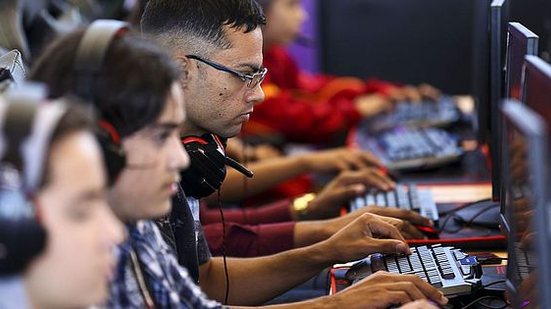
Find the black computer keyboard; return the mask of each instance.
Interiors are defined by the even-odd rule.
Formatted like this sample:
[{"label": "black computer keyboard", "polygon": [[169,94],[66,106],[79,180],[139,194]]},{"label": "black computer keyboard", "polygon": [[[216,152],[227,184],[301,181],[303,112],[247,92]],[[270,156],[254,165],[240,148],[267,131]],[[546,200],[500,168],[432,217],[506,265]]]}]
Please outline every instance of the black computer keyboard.
[{"label": "black computer keyboard", "polygon": [[368,120],[368,124],[370,132],[378,132],[382,130],[387,130],[394,127],[402,125],[417,127],[442,127],[451,124],[460,120],[461,114],[453,98],[449,96],[443,96],[436,102],[431,101],[411,102],[401,102],[396,104],[395,109],[392,113],[378,116]]},{"label": "black computer keyboard", "polygon": [[479,286],[482,273],[481,268],[475,257],[468,256],[460,250],[452,247],[443,247],[439,244],[434,245],[411,247],[412,254],[408,256],[404,255],[392,255],[374,254],[366,259],[351,267],[346,276],[347,278],[352,279],[354,283],[377,271],[383,270],[391,273],[404,274],[413,274],[418,276],[440,290],[447,296],[454,296],[468,294],[472,291],[474,286]]},{"label": "black computer keyboard", "polygon": [[437,128],[414,128],[400,127],[383,133],[377,137],[370,137],[366,134],[358,134],[359,147],[372,151],[389,169],[396,170],[402,170],[423,169],[436,167],[456,161],[461,157],[463,151],[458,145],[458,140],[445,131]]},{"label": "black computer keyboard", "polygon": [[371,190],[366,194],[353,199],[350,203],[350,210],[353,211],[363,207],[375,205],[383,207],[394,207],[407,210],[413,210],[418,212],[423,216],[432,220],[437,223],[439,219],[438,211],[430,190],[420,189],[419,190],[415,184],[398,184],[395,190],[387,191],[388,192]]}]

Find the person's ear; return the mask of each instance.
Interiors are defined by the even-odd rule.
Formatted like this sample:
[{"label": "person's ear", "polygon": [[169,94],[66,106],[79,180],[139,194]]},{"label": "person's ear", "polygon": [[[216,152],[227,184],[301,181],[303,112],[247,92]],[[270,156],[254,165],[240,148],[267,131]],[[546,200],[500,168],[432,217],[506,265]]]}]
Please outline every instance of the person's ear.
[{"label": "person's ear", "polygon": [[187,86],[191,79],[195,77],[193,77],[194,73],[190,71],[193,71],[192,65],[189,58],[188,58],[184,56],[177,56],[176,59],[178,64],[179,64],[181,72],[180,83],[183,89],[187,88]]}]

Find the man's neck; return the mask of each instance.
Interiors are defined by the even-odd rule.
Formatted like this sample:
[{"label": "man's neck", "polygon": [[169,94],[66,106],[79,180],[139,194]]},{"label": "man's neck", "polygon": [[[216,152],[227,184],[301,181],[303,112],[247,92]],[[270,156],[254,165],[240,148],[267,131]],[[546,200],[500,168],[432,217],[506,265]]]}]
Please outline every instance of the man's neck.
[{"label": "man's neck", "polygon": [[204,129],[198,127],[192,124],[188,121],[183,124],[181,131],[181,136],[201,136],[207,133],[208,133],[208,131]]}]

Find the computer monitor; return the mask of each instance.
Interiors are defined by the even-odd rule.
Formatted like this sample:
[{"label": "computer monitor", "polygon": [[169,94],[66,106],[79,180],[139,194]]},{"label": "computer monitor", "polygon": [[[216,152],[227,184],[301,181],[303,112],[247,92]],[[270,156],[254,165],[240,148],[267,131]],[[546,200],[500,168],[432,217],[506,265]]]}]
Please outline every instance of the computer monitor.
[{"label": "computer monitor", "polygon": [[476,107],[476,112],[474,121],[474,125],[477,132],[477,138],[480,142],[485,143],[489,141],[490,131],[489,115],[490,101],[489,87],[490,85],[490,38],[490,1],[488,0],[474,1],[474,8],[473,25],[468,25],[473,27],[472,70],[472,92]]},{"label": "computer monitor", "polygon": [[520,90],[521,88],[521,78],[525,55],[537,55],[539,38],[537,35],[521,24],[516,22],[510,22],[508,26],[507,47],[505,73],[506,78],[505,85],[505,97],[520,100],[521,96]]},{"label": "computer monitor", "polygon": [[536,56],[526,56],[522,75],[521,100],[545,119],[551,119],[551,65]]},{"label": "computer monitor", "polygon": [[549,246],[545,244],[547,238],[546,218],[548,199],[546,192],[548,188],[546,163],[548,150],[547,145],[547,122],[539,115],[517,101],[508,101],[503,104],[504,130],[505,142],[503,146],[504,181],[507,189],[504,193],[505,205],[505,215],[509,225],[507,232],[508,239],[507,286],[508,296],[513,308],[525,308],[529,304],[531,308],[550,308],[549,296],[547,291],[546,278],[549,273]]},{"label": "computer monitor", "polygon": [[509,13],[507,0],[493,0],[490,6],[490,89],[489,87],[490,101],[488,119],[490,127],[490,152],[492,160],[492,200],[499,201],[501,189],[500,156],[499,142],[501,141],[500,134],[501,130],[499,120],[500,103],[503,98],[504,68],[503,61],[506,48],[506,28]]},{"label": "computer monitor", "polygon": [[[546,119],[551,119],[551,91],[548,90],[551,89],[551,66],[536,56],[527,55],[525,58],[521,75],[522,76],[521,85],[521,101],[528,105],[533,110]],[[501,223],[503,227],[507,227],[509,223],[502,215]],[[505,206],[503,200],[501,203],[501,212],[503,215]],[[501,144],[505,144],[507,141],[502,140]],[[507,190],[503,186],[502,191]],[[504,172],[504,168],[500,171]]]}]

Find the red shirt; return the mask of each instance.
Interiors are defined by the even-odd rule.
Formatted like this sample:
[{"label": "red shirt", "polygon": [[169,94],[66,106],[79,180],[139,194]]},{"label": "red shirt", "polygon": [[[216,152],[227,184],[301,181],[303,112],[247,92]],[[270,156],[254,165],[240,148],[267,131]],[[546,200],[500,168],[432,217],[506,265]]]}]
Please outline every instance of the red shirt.
[{"label": "red shirt", "polygon": [[267,99],[262,103],[256,106],[251,118],[244,130],[244,134],[260,134],[277,132],[284,135],[287,141],[313,143],[327,142],[357,124],[361,116],[354,105],[353,101],[358,95],[377,92],[384,94],[390,89],[391,84],[374,80],[364,82],[355,78],[338,78],[326,75],[311,75],[300,71],[297,65],[284,48],[275,46],[264,53],[264,64],[268,69],[268,73],[262,86]]},{"label": "red shirt", "polygon": [[[291,200],[283,200],[258,208],[234,209],[224,209],[224,215],[226,227],[226,234],[225,253],[228,256],[243,257],[250,257],[274,254],[283,251],[294,248],[294,230],[295,224],[292,220],[289,209]],[[223,245],[223,227],[218,209],[208,209],[205,203],[201,203],[200,217],[204,230],[205,236],[212,254],[216,256],[224,254]]]}]

